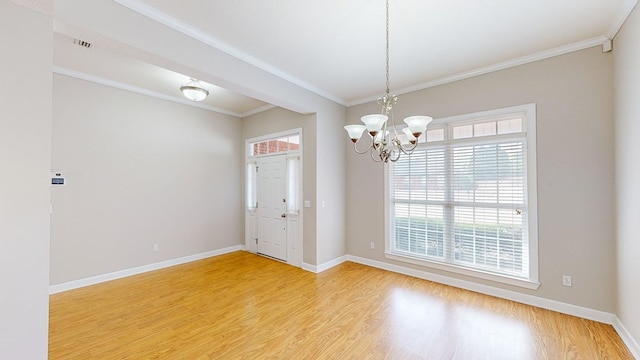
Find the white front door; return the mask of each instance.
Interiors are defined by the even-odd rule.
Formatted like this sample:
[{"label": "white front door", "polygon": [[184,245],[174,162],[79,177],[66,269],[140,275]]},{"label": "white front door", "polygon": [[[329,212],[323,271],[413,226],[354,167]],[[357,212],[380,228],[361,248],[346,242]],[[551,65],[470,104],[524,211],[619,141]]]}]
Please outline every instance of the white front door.
[{"label": "white front door", "polygon": [[257,162],[258,170],[257,194],[258,200],[258,245],[257,252],[284,261],[287,261],[287,255],[286,182],[286,155],[276,155],[258,158]]}]

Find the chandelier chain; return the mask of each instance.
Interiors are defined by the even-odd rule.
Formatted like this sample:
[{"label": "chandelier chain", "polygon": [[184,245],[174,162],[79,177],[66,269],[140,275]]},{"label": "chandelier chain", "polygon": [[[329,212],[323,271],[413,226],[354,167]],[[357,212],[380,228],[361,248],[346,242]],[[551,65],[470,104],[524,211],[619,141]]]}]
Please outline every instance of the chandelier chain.
[{"label": "chandelier chain", "polygon": [[390,93],[390,85],[389,64],[389,2],[390,1],[386,0],[386,94],[389,95]]}]

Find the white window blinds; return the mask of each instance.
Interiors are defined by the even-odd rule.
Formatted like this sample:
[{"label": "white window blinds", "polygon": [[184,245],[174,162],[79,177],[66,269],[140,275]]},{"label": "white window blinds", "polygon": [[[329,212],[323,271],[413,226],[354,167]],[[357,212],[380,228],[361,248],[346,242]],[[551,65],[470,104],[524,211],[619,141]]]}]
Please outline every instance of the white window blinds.
[{"label": "white window blinds", "polygon": [[403,156],[389,167],[389,252],[393,254],[475,270],[530,280],[527,184],[527,139],[524,125],[525,117],[521,114],[512,114],[494,119],[484,118],[475,122],[467,120],[463,123],[451,123],[440,125],[445,136],[435,141],[425,140],[411,156]]}]

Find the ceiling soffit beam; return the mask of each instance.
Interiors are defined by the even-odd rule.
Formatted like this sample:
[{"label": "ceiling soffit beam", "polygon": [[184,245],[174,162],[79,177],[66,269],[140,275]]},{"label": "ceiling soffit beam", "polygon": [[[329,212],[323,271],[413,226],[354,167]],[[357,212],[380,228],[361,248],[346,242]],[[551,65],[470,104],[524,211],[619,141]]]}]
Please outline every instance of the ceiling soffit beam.
[{"label": "ceiling soffit beam", "polygon": [[191,106],[235,117],[241,118],[246,115],[200,103],[194,102],[185,98],[176,97],[159,93],[154,91],[112,80],[70,69],[58,66],[53,66],[53,73],[91,82],[98,84],[123,90],[164,100]]},{"label": "ceiling soffit beam", "polygon": [[97,46],[118,50],[123,54],[155,65],[211,83],[237,93],[302,114],[315,113],[326,104],[334,102],[225,53],[117,4],[111,0],[97,0],[89,2],[80,0],[57,1],[54,22],[55,31],[88,41]]},{"label": "ceiling soffit beam", "polygon": [[170,28],[216,49],[243,61],[280,78],[325,98],[342,105],[346,105],[344,100],[299,79],[261,60],[251,56],[236,48],[220,40],[202,32],[195,28],[171,16],[137,0],[112,0],[115,2],[139,14],[149,18]]},{"label": "ceiling soffit beam", "polygon": [[269,104],[243,113],[239,113],[189,100],[183,97],[171,96],[135,86],[97,76],[58,66],[53,66],[53,73],[91,82],[94,83],[119,89],[159,99],[212,111],[218,113],[239,118],[243,118],[268,110],[275,108],[276,106]]}]

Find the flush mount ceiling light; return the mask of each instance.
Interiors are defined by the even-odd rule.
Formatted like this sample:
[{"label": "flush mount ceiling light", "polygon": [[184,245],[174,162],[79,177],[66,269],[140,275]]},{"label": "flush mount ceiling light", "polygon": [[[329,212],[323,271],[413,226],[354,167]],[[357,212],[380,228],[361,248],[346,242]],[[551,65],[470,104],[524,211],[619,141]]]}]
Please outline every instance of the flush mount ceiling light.
[{"label": "flush mount ceiling light", "polygon": [[[374,161],[379,162],[397,161],[402,153],[409,155],[414,151],[418,144],[418,139],[426,130],[427,124],[433,120],[430,116],[411,116],[404,119],[404,121],[408,126],[402,129],[402,135],[399,136],[393,115],[393,107],[397,104],[398,96],[390,94],[389,87],[390,83],[389,78],[389,3],[388,0],[386,2],[386,91],[385,95],[377,100],[377,103],[382,106],[382,110],[380,114],[364,115],[360,120],[366,125],[346,125],[345,129],[354,144],[354,148],[357,153],[362,154],[369,152]],[[360,151],[357,146],[365,129],[367,130],[372,144],[367,149]],[[390,117],[391,123],[388,130],[387,121]],[[405,140],[404,144],[401,139]]]},{"label": "flush mount ceiling light", "polygon": [[180,87],[180,89],[186,98],[195,101],[202,101],[208,96],[209,92],[201,86],[199,81],[193,78],[192,77],[188,83]]}]

